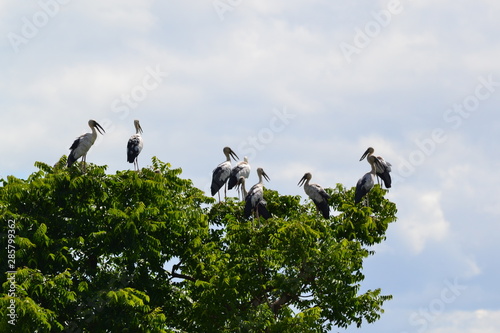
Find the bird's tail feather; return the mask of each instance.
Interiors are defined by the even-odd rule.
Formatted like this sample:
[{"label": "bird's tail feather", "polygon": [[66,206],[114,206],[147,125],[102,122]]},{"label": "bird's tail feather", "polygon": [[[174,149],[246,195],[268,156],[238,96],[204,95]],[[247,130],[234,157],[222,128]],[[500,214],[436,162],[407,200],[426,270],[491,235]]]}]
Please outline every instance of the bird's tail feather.
[{"label": "bird's tail feather", "polygon": [[264,219],[268,219],[272,216],[271,215],[264,204],[262,203],[258,203],[257,210],[258,208],[259,217],[263,217]]},{"label": "bird's tail feather", "polygon": [[329,218],[329,210],[330,212],[329,206],[327,201],[323,201],[318,204],[316,204],[316,205],[318,209],[321,213],[324,218],[327,219]]},{"label": "bird's tail feather", "polygon": [[245,206],[244,210],[244,214],[245,218],[249,218],[252,214],[252,206],[250,200],[247,200]]},{"label": "bird's tail feather", "polygon": [[231,175],[228,180],[228,190],[230,190],[237,184],[237,180],[236,176]]}]

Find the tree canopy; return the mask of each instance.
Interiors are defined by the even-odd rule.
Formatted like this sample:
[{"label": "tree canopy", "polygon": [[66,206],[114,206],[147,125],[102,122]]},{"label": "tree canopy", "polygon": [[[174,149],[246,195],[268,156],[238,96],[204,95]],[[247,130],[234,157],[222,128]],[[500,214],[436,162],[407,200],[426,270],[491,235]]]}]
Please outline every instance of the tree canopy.
[{"label": "tree canopy", "polygon": [[[244,203],[233,197],[219,203],[194,186],[191,180],[180,178],[181,170],[153,158],[151,167],[139,171],[121,171],[107,175],[105,166],[90,165],[83,175],[78,167],[65,168],[65,156],[54,167],[38,162],[34,164],[39,169],[24,180],[8,175],[0,188],[1,244],[7,244],[9,221],[15,226],[15,295],[9,295],[8,273],[1,276],[2,290],[0,301],[0,331],[33,332],[327,332],[333,328],[374,322],[381,316],[383,303],[392,297],[382,294],[380,289],[361,291],[363,260],[374,253],[369,246],[382,242],[389,223],[395,221],[396,205],[384,198],[385,191],[376,185],[369,195],[369,206],[354,205],[354,189],[340,185],[325,189],[331,196],[329,203],[334,213],[328,220],[323,218],[310,200],[303,201],[300,196],[281,195],[276,191],[266,189],[264,195],[272,219],[243,218]],[[15,303],[15,324],[9,323],[8,306]],[[0,260],[4,272],[10,271],[5,254]]]}]

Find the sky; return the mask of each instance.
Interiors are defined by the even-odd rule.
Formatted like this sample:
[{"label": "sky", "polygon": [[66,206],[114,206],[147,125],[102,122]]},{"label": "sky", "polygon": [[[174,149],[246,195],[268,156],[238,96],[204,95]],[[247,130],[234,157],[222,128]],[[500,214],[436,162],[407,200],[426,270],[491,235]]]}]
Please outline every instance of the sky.
[{"label": "sky", "polygon": [[[0,177],[12,175],[23,179],[36,170],[33,163],[40,161],[52,165],[68,152],[74,138],[89,131],[87,120],[96,119],[106,130],[90,150],[86,161],[107,166],[110,173],[134,167],[126,161],[126,142],[134,132],[133,119],[139,119],[143,129],[144,148],[139,158],[140,167],[149,167],[153,156],[183,170],[182,177],[193,179],[194,185],[208,193],[212,170],[225,159],[221,148],[229,145],[241,159],[247,155],[253,170],[261,166],[272,179],[266,186],[283,194],[306,196],[297,183],[305,172],[313,173],[313,181],[330,188],[339,182],[349,187],[371,168],[359,158],[369,146],[393,165],[393,186],[386,196],[398,206],[398,221],[389,226],[386,241],[374,247],[376,254],[366,260],[361,291],[377,288],[395,297],[384,305],[385,312],[376,323],[334,332],[459,333],[491,333],[500,331],[498,236],[500,232],[500,203],[498,199],[500,118],[494,110],[500,105],[500,2],[491,0],[469,1],[433,0],[350,1],[306,0],[193,0],[189,1],[115,0],[104,1],[46,0],[0,0],[0,117],[4,139],[0,147]],[[248,183],[257,182],[254,170]]]}]

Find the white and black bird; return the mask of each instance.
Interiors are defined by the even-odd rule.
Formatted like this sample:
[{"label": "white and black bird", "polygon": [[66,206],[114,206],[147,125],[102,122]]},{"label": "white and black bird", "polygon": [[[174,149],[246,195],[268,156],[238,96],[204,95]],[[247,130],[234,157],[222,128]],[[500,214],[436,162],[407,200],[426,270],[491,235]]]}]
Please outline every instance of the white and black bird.
[{"label": "white and black bird", "polygon": [[248,178],[250,174],[251,168],[248,162],[248,158],[245,156],[243,161],[238,162],[238,164],[231,169],[231,172],[228,181],[228,190],[230,190],[237,185],[238,182],[240,177]]},{"label": "white and black bird", "polygon": [[75,161],[82,157],[83,172],[85,171],[86,165],[86,155],[90,148],[94,143],[97,137],[97,130],[101,134],[105,133],[105,130],[96,121],[91,119],[88,122],[89,127],[92,129],[92,133],[86,133],[78,137],[73,143],[69,149],[71,150],[67,160],[67,165],[68,167],[72,166]]},{"label": "white and black bird", "polygon": [[265,220],[271,217],[271,216],[266,207],[266,202],[263,197],[263,179],[270,180],[269,176],[265,172],[262,168],[258,168],[257,173],[259,178],[259,182],[250,188],[245,198],[246,204],[245,202],[244,215],[248,219],[252,214],[252,212],[255,212],[257,219],[262,216]]},{"label": "white and black bird", "polygon": [[376,164],[376,174],[383,182],[386,188],[391,188],[391,184],[392,182],[390,174],[392,165],[388,162],[384,160],[381,156],[377,156],[373,155],[374,151],[374,148],[370,147],[364,152],[360,159],[361,162],[366,156],[367,161],[371,164],[372,160],[376,159],[380,162]]},{"label": "white and black bird", "polygon": [[355,200],[354,200],[356,204],[360,202],[364,196],[368,194],[373,187],[375,183],[376,172],[377,168],[381,168],[381,162],[376,158],[372,158],[368,160],[371,166],[371,171],[367,173],[361,178],[357,182],[355,193]]},{"label": "white and black bird", "polygon": [[143,148],[143,140],[141,135],[143,132],[142,128],[138,120],[134,120],[134,125],[136,130],[136,134],[132,135],[128,141],[127,146],[127,161],[130,163],[134,163],[134,170],[139,170],[138,161],[138,156]]},{"label": "white and black bird", "polygon": [[299,186],[303,185],[305,192],[314,203],[318,211],[321,212],[322,216],[327,219],[329,218],[329,207],[328,200],[330,196],[320,185],[313,183],[309,183],[312,177],[312,173],[306,172],[297,185]]},{"label": "white and black bird", "polygon": [[[235,152],[229,147],[224,147],[223,152],[226,157],[226,161],[221,163],[213,170],[211,188],[211,193],[213,197],[226,183],[230,175],[231,171],[231,158],[235,159],[233,160],[239,159]],[[219,202],[220,200],[220,192],[219,194]],[[226,189],[225,194],[226,196]]]}]

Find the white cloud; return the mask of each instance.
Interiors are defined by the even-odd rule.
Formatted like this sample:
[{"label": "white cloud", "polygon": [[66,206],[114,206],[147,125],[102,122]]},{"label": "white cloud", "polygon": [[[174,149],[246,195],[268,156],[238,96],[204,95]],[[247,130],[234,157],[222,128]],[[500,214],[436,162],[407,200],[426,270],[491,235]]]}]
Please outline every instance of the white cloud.
[{"label": "white cloud", "polygon": [[100,2],[95,1],[72,4],[83,14],[87,14],[89,19],[100,23],[105,27],[109,27],[113,29],[121,29],[126,28],[126,30],[133,28],[138,31],[144,32],[151,28],[156,19],[151,10],[151,8],[153,1],[149,0],[127,0],[125,1],[115,0]]},{"label": "white cloud", "polygon": [[403,199],[407,211],[399,211],[399,215],[397,227],[400,231],[402,238],[406,240],[411,249],[414,254],[418,254],[424,250],[426,243],[431,241],[435,242],[442,241],[449,235],[450,224],[445,218],[440,203],[441,192],[436,191],[414,190],[404,186],[404,189],[399,189],[394,201],[399,202]]},{"label": "white cloud", "polygon": [[429,333],[498,333],[500,330],[500,310],[491,310],[480,309],[473,311],[455,311],[448,313],[446,313],[438,317],[432,325],[430,325]]}]

